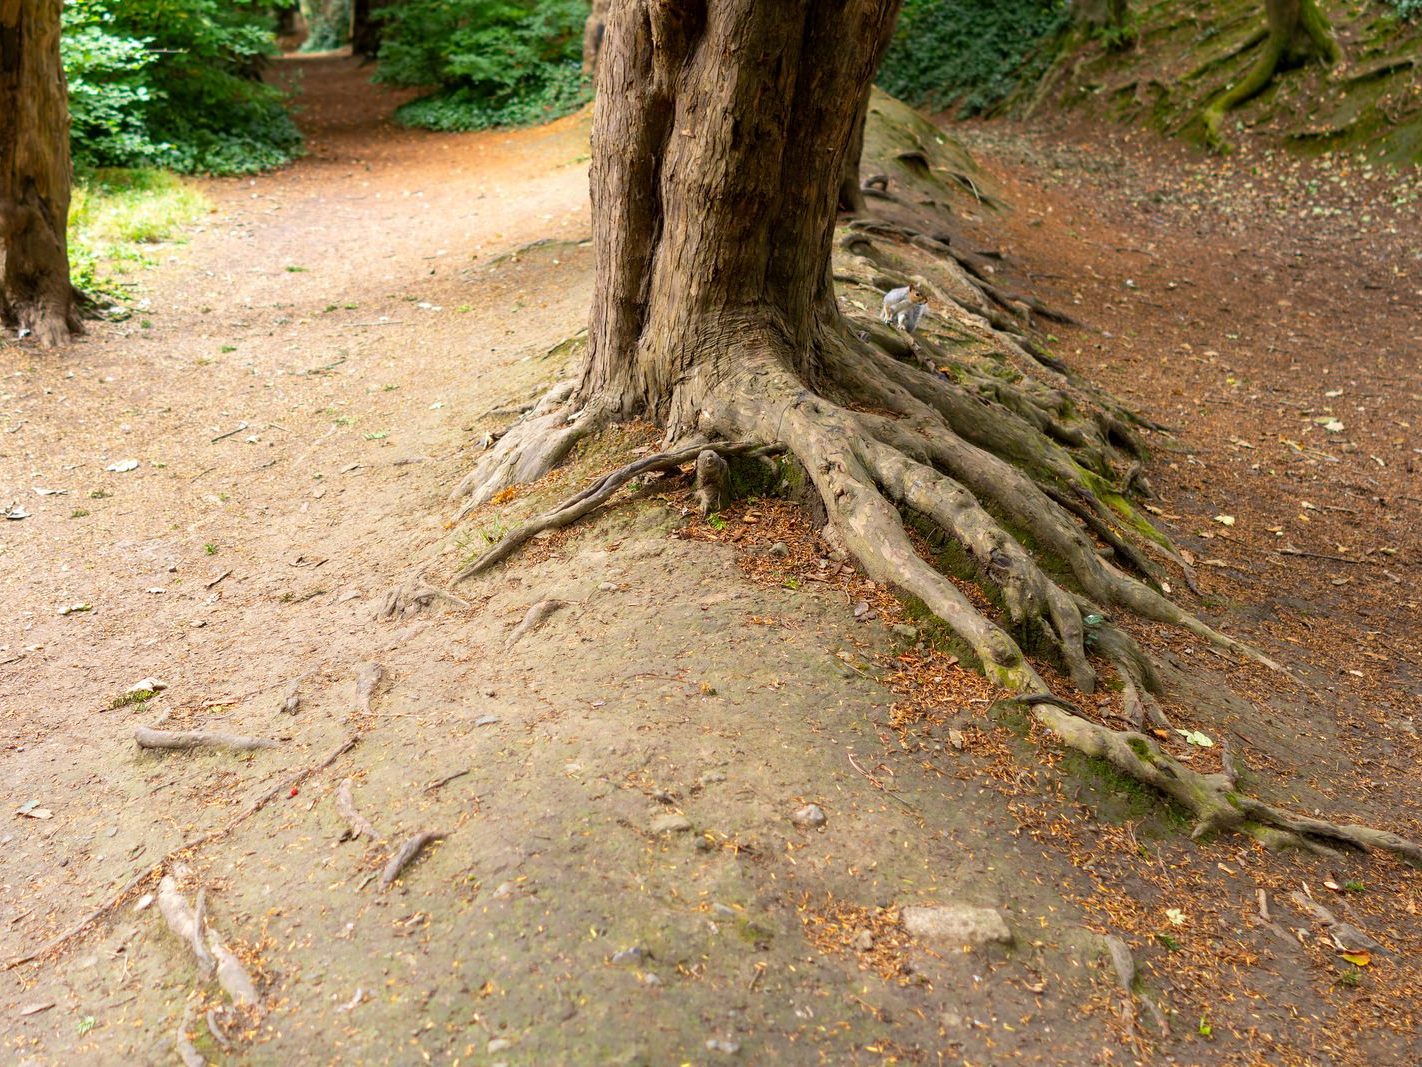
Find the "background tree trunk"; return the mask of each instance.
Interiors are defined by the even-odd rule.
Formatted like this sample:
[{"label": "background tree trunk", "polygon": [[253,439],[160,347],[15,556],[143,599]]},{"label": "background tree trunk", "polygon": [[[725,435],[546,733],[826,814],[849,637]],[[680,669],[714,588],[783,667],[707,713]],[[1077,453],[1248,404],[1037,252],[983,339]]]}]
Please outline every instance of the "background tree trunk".
[{"label": "background tree trunk", "polygon": [[1333,35],[1329,22],[1314,0],[1265,0],[1267,33],[1261,54],[1240,80],[1213,99],[1202,111],[1200,117],[1207,143],[1217,150],[1224,151],[1229,147],[1219,130],[1226,114],[1260,93],[1270,84],[1276,72],[1316,59],[1331,67],[1342,59],[1342,51]]},{"label": "background tree trunk", "polygon": [[71,171],[66,85],[59,52],[61,0],[0,0],[0,248],[3,252],[3,270],[0,274],[0,321],[30,333],[45,347],[62,344],[80,330],[76,296],[70,281],[66,234],[70,195]]},{"label": "background tree trunk", "polygon": [[748,354],[773,352],[795,376],[813,381],[817,340],[839,321],[829,270],[836,202],[861,104],[891,35],[900,0],[787,0],[772,5],[745,0],[713,0],[700,7],[620,0],[612,8],[599,62],[591,179],[597,283],[589,331],[589,358],[578,394],[620,416],[645,415],[667,424],[670,436],[694,427],[699,397],[721,376],[745,366]]},{"label": "background tree trunk", "polygon": [[381,42],[381,24],[376,16],[378,11],[396,0],[352,0],[350,42],[353,54],[370,59],[376,58]]},{"label": "background tree trunk", "polygon": [[866,209],[866,201],[861,182],[861,163],[869,98],[872,86],[865,85],[845,157],[838,195],[838,207],[841,211],[855,215],[863,214]]},{"label": "background tree trunk", "polygon": [[591,78],[595,76],[598,57],[605,33],[610,0],[592,0],[590,13],[585,23],[582,54],[582,70],[585,77]]},{"label": "background tree trunk", "polygon": [[1072,0],[1071,13],[1073,21],[1089,30],[1097,30],[1123,27],[1128,13],[1128,0]]}]

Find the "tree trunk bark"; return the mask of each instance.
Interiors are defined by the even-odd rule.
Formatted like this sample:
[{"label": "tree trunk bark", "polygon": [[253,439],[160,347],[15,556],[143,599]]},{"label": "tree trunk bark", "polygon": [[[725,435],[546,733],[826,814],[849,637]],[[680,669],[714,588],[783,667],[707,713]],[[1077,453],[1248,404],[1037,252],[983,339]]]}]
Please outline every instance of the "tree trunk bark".
[{"label": "tree trunk bark", "polygon": [[606,30],[606,22],[610,0],[592,0],[590,12],[585,23],[582,56],[582,72],[585,77],[594,78],[596,71],[598,57]]},{"label": "tree trunk bark", "polygon": [[0,0],[0,255],[4,255],[0,279],[0,322],[30,334],[44,347],[62,344],[81,329],[75,291],[70,281],[66,233],[70,196],[71,170],[66,84],[59,51],[61,0]]},{"label": "tree trunk bark", "polygon": [[667,5],[648,0],[617,0],[612,7],[600,58],[591,172],[596,288],[589,330],[589,357],[577,396],[620,417],[647,416],[667,426],[670,437],[695,429],[699,399],[723,376],[739,372],[758,355],[769,355],[802,381],[814,381],[818,339],[840,323],[829,270],[836,202],[863,99],[891,35],[900,0],[712,0],[702,5]]}]

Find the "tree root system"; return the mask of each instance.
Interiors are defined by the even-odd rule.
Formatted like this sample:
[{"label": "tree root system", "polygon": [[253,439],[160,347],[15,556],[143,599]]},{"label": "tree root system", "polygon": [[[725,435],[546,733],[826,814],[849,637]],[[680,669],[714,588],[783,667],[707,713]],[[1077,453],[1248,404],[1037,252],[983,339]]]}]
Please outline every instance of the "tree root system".
[{"label": "tree root system", "polygon": [[188,750],[200,748],[220,748],[242,752],[278,748],[278,742],[266,739],[208,731],[167,731],[139,725],[134,731],[134,739],[140,748],[159,750]]},{"label": "tree root system", "polygon": [[348,777],[341,782],[336,797],[336,803],[338,810],[349,826],[344,839],[358,839],[363,836],[370,842],[378,840],[379,836],[372,824],[356,807],[353,796],[353,780]]}]

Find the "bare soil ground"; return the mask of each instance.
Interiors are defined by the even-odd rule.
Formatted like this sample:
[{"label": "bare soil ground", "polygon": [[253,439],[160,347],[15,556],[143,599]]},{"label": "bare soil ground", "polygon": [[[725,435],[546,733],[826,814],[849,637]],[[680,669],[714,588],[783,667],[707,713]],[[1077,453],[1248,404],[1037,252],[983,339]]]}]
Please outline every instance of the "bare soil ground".
[{"label": "bare soil ground", "polygon": [[[418,567],[445,578],[500,525],[651,440],[614,434],[536,492],[451,529],[446,493],[476,458],[479,434],[554,378],[590,301],[585,123],[465,137],[401,131],[387,120],[397,100],[347,60],[298,61],[311,155],[282,173],[209,185],[216,212],[140,284],[152,309],[55,355],[4,348],[0,484],[31,516],[4,525],[0,559],[12,612],[0,630],[1,956],[29,953],[168,854],[350,739],[358,743],[221,837],[182,856],[187,894],[206,886],[210,921],[255,974],[262,1009],[204,1014],[224,1000],[137,889],[81,938],[0,976],[0,1036],[14,1063],[173,1063],[180,1031],[213,1063],[1268,1063],[1416,1062],[1419,926],[1416,876],[1390,860],[1278,857],[1236,839],[1189,843],[1171,812],[1097,767],[1036,748],[1021,723],[987,714],[993,693],[951,661],[885,591],[830,563],[801,515],[783,501],[742,501],[715,525],[684,517],[685,486],[672,479],[458,591],[470,604],[381,622],[383,594]],[[1237,174],[1222,198],[1203,163],[1100,141],[1070,145],[992,126],[972,136],[1017,210],[971,222],[1012,271],[1090,325],[1057,332],[1056,352],[1180,433],[1149,471],[1164,518],[1198,557],[1208,613],[1308,674],[1308,691],[1230,668],[1231,681],[1268,706],[1258,720],[1201,717],[1191,725],[1237,745],[1263,794],[1419,835],[1418,672],[1418,233],[1409,215],[1383,213],[1361,241],[1341,215],[1273,215],[1314,193]],[[973,951],[908,938],[898,916],[913,904],[982,904],[1002,910],[1014,946]],[[137,750],[133,727],[159,723],[274,738],[278,747],[241,755]],[[1348,964],[1287,895],[1302,888],[1387,946]],[[446,834],[384,891],[377,878],[399,843],[425,829]],[[1100,937],[1113,932],[1132,946],[1141,1000],[1122,993]],[[345,778],[379,840],[346,840],[335,794]],[[564,604],[536,632],[508,641],[529,606],[552,597]],[[169,684],[152,701],[110,707],[145,675]],[[373,661],[385,670],[368,711],[359,708],[356,677]],[[1206,652],[1161,635],[1178,661],[1225,672]],[[817,831],[789,818],[808,802],[827,813]],[[288,684],[300,678],[301,708],[282,713]]]}]

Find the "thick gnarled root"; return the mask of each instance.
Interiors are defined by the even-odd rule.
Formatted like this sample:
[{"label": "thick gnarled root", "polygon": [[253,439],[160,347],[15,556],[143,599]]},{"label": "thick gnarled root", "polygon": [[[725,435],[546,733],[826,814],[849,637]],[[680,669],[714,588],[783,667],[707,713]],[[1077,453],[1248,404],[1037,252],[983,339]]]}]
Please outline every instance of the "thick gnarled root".
[{"label": "thick gnarled root", "polygon": [[453,501],[462,501],[460,518],[487,501],[504,488],[537,480],[564,460],[579,441],[603,428],[607,422],[607,412],[597,406],[573,407],[572,398],[576,383],[570,380],[561,383],[549,391],[534,408],[515,422],[490,451],[456,487],[450,496]]}]

